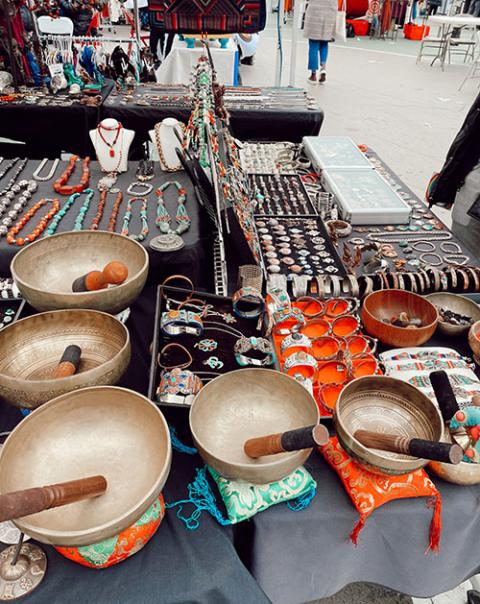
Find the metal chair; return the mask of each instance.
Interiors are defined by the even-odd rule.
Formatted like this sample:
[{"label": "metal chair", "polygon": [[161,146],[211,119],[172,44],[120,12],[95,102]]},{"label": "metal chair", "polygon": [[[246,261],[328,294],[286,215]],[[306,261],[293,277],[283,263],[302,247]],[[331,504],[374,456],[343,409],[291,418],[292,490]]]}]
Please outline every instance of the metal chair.
[{"label": "metal chair", "polygon": [[54,19],[48,16],[41,16],[37,18],[38,29],[41,34],[54,34],[73,35],[73,22],[70,18],[66,17],[59,17]]},{"label": "metal chair", "polygon": [[[460,37],[449,36],[447,52],[448,52],[448,62],[450,62],[451,55],[464,55],[464,61],[466,64],[468,57],[473,61],[475,57],[475,53],[478,43],[478,34],[476,26],[464,26],[460,28]],[[467,33],[470,31],[471,33],[470,37],[461,37],[463,33]]]},{"label": "metal chair", "polygon": [[[432,66],[436,59],[440,59],[442,70],[444,69],[445,58],[448,52],[449,36],[444,35],[438,36],[432,36],[428,35],[427,37],[423,38],[420,47],[416,62],[418,64],[423,57],[434,57],[431,64]],[[428,52],[428,49],[435,49],[435,52]]]}]

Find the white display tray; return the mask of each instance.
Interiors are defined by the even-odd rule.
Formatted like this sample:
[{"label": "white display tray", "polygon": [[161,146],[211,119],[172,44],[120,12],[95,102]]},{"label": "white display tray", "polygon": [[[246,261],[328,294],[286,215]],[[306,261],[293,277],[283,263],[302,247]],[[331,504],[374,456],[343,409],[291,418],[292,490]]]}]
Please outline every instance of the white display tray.
[{"label": "white display tray", "polygon": [[339,136],[318,136],[314,137],[303,137],[303,143],[306,153],[311,160],[317,171],[328,170],[338,168],[348,168],[367,169],[372,170],[373,166],[365,155],[360,150],[351,138]]}]

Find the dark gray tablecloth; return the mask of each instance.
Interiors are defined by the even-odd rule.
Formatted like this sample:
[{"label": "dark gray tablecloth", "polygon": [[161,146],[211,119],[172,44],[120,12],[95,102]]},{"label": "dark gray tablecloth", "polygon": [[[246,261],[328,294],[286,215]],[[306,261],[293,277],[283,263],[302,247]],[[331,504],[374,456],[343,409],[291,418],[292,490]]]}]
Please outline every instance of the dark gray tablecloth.
[{"label": "dark gray tablecloth", "polygon": [[[172,174],[163,173],[159,168],[159,164],[155,162],[155,178],[149,182],[153,187],[152,192],[147,196],[149,233],[143,244],[149,253],[150,261],[150,277],[157,283],[162,282],[168,275],[180,272],[189,276],[195,281],[197,287],[211,289],[211,282],[213,271],[213,263],[211,259],[210,230],[210,221],[202,207],[198,204],[191,184],[184,171]],[[160,253],[151,250],[148,245],[151,239],[161,233],[155,224],[156,212],[156,201],[155,188],[167,181],[177,181],[187,189],[186,207],[192,222],[189,230],[182,235],[185,245],[181,250],[169,253]],[[47,182],[38,182],[39,188],[30,201],[29,208],[43,197],[57,197],[62,206],[69,197],[53,193],[53,181],[59,177],[67,166],[67,162],[60,162],[52,179]],[[120,232],[128,198],[133,196],[126,193],[128,185],[135,181],[135,173],[137,162],[129,162],[129,173],[120,174],[117,183],[124,196],[117,218],[116,233]],[[98,162],[91,161],[90,166],[90,187],[96,190],[84,222],[85,227],[89,226],[96,213],[99,197],[97,186],[99,178],[104,175],[100,170]],[[10,263],[19,248],[8,244],[3,236],[0,240],[0,276],[10,276]],[[57,234],[72,229],[80,207],[85,200],[85,195],[81,195],[58,225]],[[172,185],[165,193],[166,205],[175,226],[174,218],[177,207],[177,191]],[[141,202],[135,202],[130,227],[130,234],[140,233],[141,227],[139,216]],[[100,229],[106,229],[116,195],[108,194]],[[42,208],[25,227],[19,236],[23,236],[31,232],[46,210]],[[30,160],[18,179],[30,178],[40,162],[36,160]],[[77,166],[68,184],[78,184],[81,174],[81,164],[77,161]],[[50,161],[40,174],[46,174],[52,165]],[[8,172],[0,182],[0,188],[9,178]]]}]

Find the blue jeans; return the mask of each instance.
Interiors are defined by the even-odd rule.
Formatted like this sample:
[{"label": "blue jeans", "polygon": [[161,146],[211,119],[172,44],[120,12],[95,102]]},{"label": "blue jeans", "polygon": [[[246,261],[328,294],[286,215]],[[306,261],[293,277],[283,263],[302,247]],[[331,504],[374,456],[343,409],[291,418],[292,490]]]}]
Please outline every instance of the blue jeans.
[{"label": "blue jeans", "polygon": [[324,66],[326,63],[328,55],[328,41],[319,40],[315,40],[309,39],[309,48],[308,69],[311,71],[317,71],[319,67],[319,58],[320,60],[320,65]]}]

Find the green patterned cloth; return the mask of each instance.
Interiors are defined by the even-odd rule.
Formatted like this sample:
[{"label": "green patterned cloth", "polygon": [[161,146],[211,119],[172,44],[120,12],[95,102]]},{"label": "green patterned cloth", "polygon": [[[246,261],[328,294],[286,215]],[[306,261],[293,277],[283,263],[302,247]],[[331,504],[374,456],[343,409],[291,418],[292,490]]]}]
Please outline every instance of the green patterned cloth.
[{"label": "green patterned cloth", "polygon": [[224,502],[230,523],[235,524],[249,518],[273,505],[302,497],[315,492],[317,484],[309,472],[302,466],[280,481],[261,485],[256,485],[240,481],[235,481],[221,477],[215,470],[208,466],[207,467],[216,484]]}]

